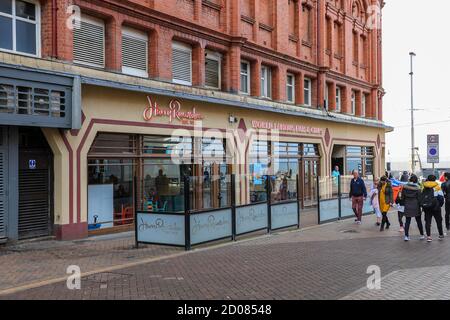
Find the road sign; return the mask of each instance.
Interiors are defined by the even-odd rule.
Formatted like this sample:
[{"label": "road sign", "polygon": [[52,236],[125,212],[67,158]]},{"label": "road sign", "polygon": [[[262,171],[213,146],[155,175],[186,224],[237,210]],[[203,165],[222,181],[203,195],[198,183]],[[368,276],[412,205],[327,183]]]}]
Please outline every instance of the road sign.
[{"label": "road sign", "polygon": [[430,163],[435,164],[440,162],[439,157],[439,135],[428,135],[427,138],[427,162]]}]

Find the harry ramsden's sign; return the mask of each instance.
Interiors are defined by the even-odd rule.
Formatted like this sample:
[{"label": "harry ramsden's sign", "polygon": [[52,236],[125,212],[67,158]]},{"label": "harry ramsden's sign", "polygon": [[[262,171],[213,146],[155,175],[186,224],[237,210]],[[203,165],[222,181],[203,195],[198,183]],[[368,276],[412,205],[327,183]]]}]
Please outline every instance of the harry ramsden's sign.
[{"label": "harry ramsden's sign", "polygon": [[255,129],[278,130],[278,131],[298,133],[309,134],[322,134],[322,129],[317,127],[313,127],[301,125],[281,123],[268,121],[264,121],[252,120],[252,127]]},{"label": "harry ramsden's sign", "polygon": [[203,115],[197,113],[195,107],[190,111],[181,111],[181,104],[178,100],[174,99],[170,101],[169,106],[165,108],[161,108],[157,103],[158,102],[153,102],[151,98],[147,97],[149,105],[145,108],[143,113],[143,117],[145,121],[150,121],[157,117],[164,117],[168,118],[170,124],[175,120],[186,122],[199,120],[203,119]]}]

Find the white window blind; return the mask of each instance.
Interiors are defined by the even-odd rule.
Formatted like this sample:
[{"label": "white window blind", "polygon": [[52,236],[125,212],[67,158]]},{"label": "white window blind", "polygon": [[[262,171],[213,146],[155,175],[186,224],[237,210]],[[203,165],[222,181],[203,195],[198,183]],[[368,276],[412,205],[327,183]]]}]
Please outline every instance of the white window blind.
[{"label": "white window blind", "polygon": [[135,30],[127,28],[122,29],[122,72],[127,74],[145,77],[148,77],[148,37],[146,33]]},{"label": "white window blind", "polygon": [[205,86],[213,88],[220,89],[221,85],[221,58],[219,54],[209,53],[208,52],[205,62]]},{"label": "white window blind", "polygon": [[73,32],[73,54],[74,62],[76,63],[103,68],[105,65],[105,27],[103,21],[90,17],[82,16],[80,28],[75,28]]},{"label": "white window blind", "polygon": [[336,111],[339,112],[341,111],[341,88],[337,87],[336,90]]},{"label": "white window blind", "polygon": [[179,84],[192,85],[192,50],[190,47],[177,43],[173,43],[172,50],[173,48],[172,55],[172,74],[173,82]]}]

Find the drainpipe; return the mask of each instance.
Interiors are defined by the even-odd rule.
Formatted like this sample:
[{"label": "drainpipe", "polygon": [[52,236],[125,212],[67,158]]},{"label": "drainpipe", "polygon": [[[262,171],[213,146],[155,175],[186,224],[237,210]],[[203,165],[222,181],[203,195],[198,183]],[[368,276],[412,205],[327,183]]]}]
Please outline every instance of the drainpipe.
[{"label": "drainpipe", "polygon": [[57,10],[58,12],[57,4],[57,0],[52,0],[52,57],[57,59],[58,55],[58,51],[57,42],[58,36],[57,17]]}]

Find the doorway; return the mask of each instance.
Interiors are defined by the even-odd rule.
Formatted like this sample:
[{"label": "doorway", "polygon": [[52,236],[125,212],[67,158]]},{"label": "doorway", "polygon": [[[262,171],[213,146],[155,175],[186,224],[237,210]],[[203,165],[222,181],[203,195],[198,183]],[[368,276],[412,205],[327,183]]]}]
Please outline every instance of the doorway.
[{"label": "doorway", "polygon": [[52,208],[53,190],[53,154],[40,128],[19,128],[19,220],[18,225],[19,239],[24,239],[47,236],[51,235],[53,230],[53,212]]}]

